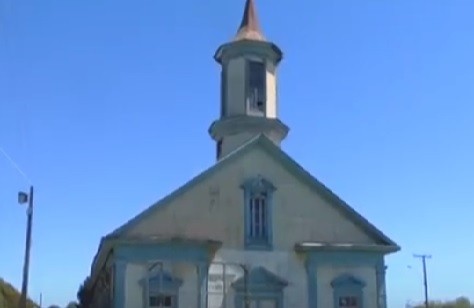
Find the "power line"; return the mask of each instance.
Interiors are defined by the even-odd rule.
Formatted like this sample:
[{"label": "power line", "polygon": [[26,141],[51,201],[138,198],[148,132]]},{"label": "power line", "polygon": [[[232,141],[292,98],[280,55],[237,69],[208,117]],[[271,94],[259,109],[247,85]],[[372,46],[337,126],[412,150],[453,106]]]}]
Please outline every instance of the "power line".
[{"label": "power line", "polygon": [[31,186],[32,182],[28,176],[26,174],[19,166],[7,153],[1,146],[0,149],[0,153],[4,154],[3,155],[11,165]]},{"label": "power line", "polygon": [[425,301],[425,308],[429,308],[428,291],[427,273],[426,266],[426,259],[431,259],[431,255],[423,254],[419,255],[415,254],[414,257],[422,260],[423,270],[424,289]]}]

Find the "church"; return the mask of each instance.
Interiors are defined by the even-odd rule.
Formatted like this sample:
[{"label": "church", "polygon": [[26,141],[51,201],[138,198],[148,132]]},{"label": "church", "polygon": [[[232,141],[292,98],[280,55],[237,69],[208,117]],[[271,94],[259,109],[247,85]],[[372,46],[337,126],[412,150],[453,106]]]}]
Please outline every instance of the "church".
[{"label": "church", "polygon": [[221,88],[220,117],[210,125],[209,134],[216,144],[216,160],[215,164],[104,237],[93,261],[87,287],[92,297],[92,307],[135,308],[341,308],[386,308],[385,255],[399,251],[399,246],[309,173],[280,148],[290,129],[278,118],[277,70],[283,54],[278,46],[266,39],[261,30],[253,0],[247,0],[241,24],[233,40],[218,47],[214,57],[221,68]]}]

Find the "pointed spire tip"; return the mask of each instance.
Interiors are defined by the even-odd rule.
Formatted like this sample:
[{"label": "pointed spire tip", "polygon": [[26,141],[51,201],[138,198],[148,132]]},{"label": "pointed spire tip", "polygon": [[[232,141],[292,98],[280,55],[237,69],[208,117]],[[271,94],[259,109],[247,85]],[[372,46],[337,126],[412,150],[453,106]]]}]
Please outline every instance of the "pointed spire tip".
[{"label": "pointed spire tip", "polygon": [[235,38],[236,41],[241,40],[248,40],[265,41],[264,37],[261,30],[254,0],[246,0],[244,12],[241,23]]}]

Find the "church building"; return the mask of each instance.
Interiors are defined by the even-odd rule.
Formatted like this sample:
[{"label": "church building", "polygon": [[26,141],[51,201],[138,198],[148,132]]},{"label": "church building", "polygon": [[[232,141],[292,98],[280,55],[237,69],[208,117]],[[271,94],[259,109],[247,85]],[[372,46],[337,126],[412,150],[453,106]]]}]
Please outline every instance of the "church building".
[{"label": "church building", "polygon": [[222,69],[220,115],[210,126],[209,133],[216,144],[216,163],[103,238],[93,262],[89,281],[86,286],[92,296],[92,307],[131,308],[341,308],[386,308],[385,255],[399,251],[399,246],[309,173],[280,148],[290,129],[280,120],[278,115],[277,72],[282,56],[280,48],[265,38],[259,25],[254,0],[247,0],[241,24],[233,40],[220,46],[215,53],[215,59]]}]

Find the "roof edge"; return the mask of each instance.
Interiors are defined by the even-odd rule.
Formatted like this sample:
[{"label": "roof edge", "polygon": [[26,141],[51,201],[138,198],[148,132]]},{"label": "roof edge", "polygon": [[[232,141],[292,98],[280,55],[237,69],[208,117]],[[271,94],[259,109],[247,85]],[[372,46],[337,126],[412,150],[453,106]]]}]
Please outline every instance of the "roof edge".
[{"label": "roof edge", "polygon": [[396,252],[400,250],[400,246],[384,245],[369,244],[351,243],[337,243],[315,242],[303,242],[295,244],[294,248],[296,252],[326,251],[348,251],[371,252],[378,252],[386,254]]}]

